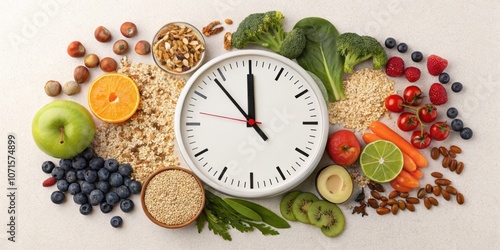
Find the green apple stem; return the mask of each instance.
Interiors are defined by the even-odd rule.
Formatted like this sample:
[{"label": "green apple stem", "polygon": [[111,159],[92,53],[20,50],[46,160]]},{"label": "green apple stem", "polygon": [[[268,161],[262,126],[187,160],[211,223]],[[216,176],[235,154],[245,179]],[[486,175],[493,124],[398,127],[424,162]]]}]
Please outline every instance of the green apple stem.
[{"label": "green apple stem", "polygon": [[64,127],[60,127],[59,132],[60,130],[60,143],[63,144],[64,142]]}]

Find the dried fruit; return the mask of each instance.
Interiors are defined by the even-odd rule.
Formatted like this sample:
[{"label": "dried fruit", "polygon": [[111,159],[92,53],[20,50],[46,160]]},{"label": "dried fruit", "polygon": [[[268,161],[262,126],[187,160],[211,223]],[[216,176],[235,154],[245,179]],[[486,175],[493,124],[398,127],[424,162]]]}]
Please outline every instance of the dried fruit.
[{"label": "dried fruit", "polygon": [[225,23],[229,25],[233,24],[233,21],[232,20],[227,18],[227,19],[224,20]]},{"label": "dried fruit", "polygon": [[442,188],[441,193],[444,199],[448,201],[451,198],[449,193],[444,189],[443,190]]},{"label": "dried fruit", "polygon": [[443,178],[438,178],[440,179],[436,179],[435,182],[436,185],[446,186],[451,185],[452,182],[450,180]]},{"label": "dried fruit", "polygon": [[415,206],[414,205],[410,203],[406,203],[406,208],[410,211],[412,212],[415,211]]},{"label": "dried fruit", "polygon": [[420,188],[417,194],[417,197],[421,199],[426,195],[426,193],[425,188]]},{"label": "dried fruit", "polygon": [[127,52],[129,47],[127,42],[125,40],[121,39],[115,42],[113,46],[113,52],[118,55],[122,55],[126,53]]},{"label": "dried fruit", "polygon": [[94,34],[95,37],[97,41],[102,42],[107,42],[111,40],[111,34],[109,30],[103,26],[98,26],[95,31]]},{"label": "dried fruit", "polygon": [[460,154],[462,151],[463,150],[459,147],[455,145],[451,145],[453,146],[450,146],[450,150],[458,154]]},{"label": "dried fruit", "polygon": [[398,200],[397,203],[399,207],[400,210],[405,210],[406,208],[406,204],[404,200]]},{"label": "dried fruit", "polygon": [[431,158],[435,160],[439,158],[440,152],[439,148],[435,147],[434,146],[431,150]]},{"label": "dried fruit", "polygon": [[135,52],[140,55],[146,55],[150,53],[151,51],[151,46],[149,42],[144,40],[141,40],[137,42],[135,46]]},{"label": "dried fruit", "polygon": [[461,174],[464,168],[464,164],[463,162],[459,162],[457,165],[456,173],[459,174]]},{"label": "dried fruit", "polygon": [[441,193],[442,188],[439,186],[437,185],[433,187],[433,193],[435,196],[439,196]]},{"label": "dried fruit", "polygon": [[448,185],[450,186],[446,186],[445,190],[450,194],[455,195],[457,194],[457,192],[456,188],[452,187],[454,186]]},{"label": "dried fruit", "polygon": [[207,25],[203,27],[202,32],[206,37],[217,34],[223,31],[223,27],[215,27],[218,26],[220,23],[221,22],[217,20],[211,22]]},{"label": "dried fruit", "polygon": [[368,202],[369,206],[375,209],[379,207],[379,205],[376,199],[372,198],[369,198],[367,202]]},{"label": "dried fruit", "polygon": [[432,191],[432,185],[428,184],[426,184],[425,189],[426,193],[431,193]]},{"label": "dried fruit", "polygon": [[429,209],[433,206],[432,205],[430,201],[429,197],[425,197],[424,200],[424,206],[428,209]]},{"label": "dried fruit", "polygon": [[64,93],[69,96],[74,95],[79,93],[81,89],[79,84],[75,81],[67,81],[62,88],[63,93]]},{"label": "dried fruit", "polygon": [[53,80],[49,80],[45,85],[44,89],[47,95],[53,97],[59,95],[61,92],[61,88],[62,90],[61,84],[57,81]]},{"label": "dried fruit", "polygon": [[51,177],[47,178],[44,182],[43,180],[42,186],[45,187],[49,187],[55,185],[57,181],[54,177]]},{"label": "dried fruit", "polygon": [[77,66],[74,70],[74,75],[73,73],[74,79],[77,83],[83,83],[87,81],[90,75],[90,73],[88,69],[84,66],[80,65],[81,66]]},{"label": "dried fruit", "polygon": [[371,196],[376,199],[380,200],[381,198],[380,192],[379,194],[376,190],[372,190],[371,192]]},{"label": "dried fruit", "polygon": [[440,146],[439,149],[440,154],[444,156],[445,157],[449,156],[448,155],[448,151],[444,146]]},{"label": "dried fruit", "polygon": [[73,41],[68,45],[67,50],[68,55],[69,55],[72,57],[81,57],[85,55],[86,51],[85,47],[78,41]]},{"label": "dried fruit", "polygon": [[391,205],[397,204],[397,201],[394,199],[388,199],[387,202],[387,204],[393,206]]},{"label": "dried fruit", "polygon": [[439,204],[439,202],[433,197],[429,197],[429,199],[430,203],[434,206],[438,206]]},{"label": "dried fruit", "polygon": [[407,192],[402,192],[398,195],[402,198],[406,198],[409,197],[409,193]]},{"label": "dried fruit", "polygon": [[120,30],[121,34],[124,36],[128,38],[130,38],[136,35],[137,33],[137,28],[135,24],[131,22],[125,22],[121,25]]},{"label": "dried fruit", "polygon": [[445,168],[448,168],[450,165],[451,161],[451,157],[447,156],[449,157],[445,157],[442,162],[442,166]]},{"label": "dried fruit", "polygon": [[393,204],[391,208],[391,211],[393,215],[396,215],[398,213],[399,209],[399,208],[398,204]]},{"label": "dried fruit", "polygon": [[457,167],[457,160],[453,159],[452,159],[450,163],[449,169],[451,170],[449,171],[455,171]]},{"label": "dried fruit", "polygon": [[462,205],[464,202],[464,197],[462,193],[457,193],[456,200],[458,204]]},{"label": "dried fruit", "polygon": [[104,57],[106,58],[101,59],[100,66],[101,70],[106,71],[104,72],[109,72],[116,71],[117,67],[117,63],[114,59],[109,57]]},{"label": "dried fruit", "polygon": [[398,196],[399,194],[399,192],[395,190],[394,190],[392,191],[391,191],[388,197],[391,199],[392,199]]},{"label": "dried fruit", "polygon": [[380,207],[376,209],[377,214],[382,215],[383,215],[387,214],[392,211],[388,208],[384,207]]},{"label": "dried fruit", "polygon": [[420,202],[420,200],[418,198],[414,197],[408,197],[407,199],[406,197],[406,202],[412,204],[419,204]]},{"label": "dried fruit", "polygon": [[432,172],[431,175],[432,177],[437,178],[442,178],[443,176],[443,174],[439,172]]},{"label": "dried fruit", "polygon": [[88,54],[84,59],[84,63],[86,67],[91,68],[97,67],[99,64],[99,57],[95,54]]}]

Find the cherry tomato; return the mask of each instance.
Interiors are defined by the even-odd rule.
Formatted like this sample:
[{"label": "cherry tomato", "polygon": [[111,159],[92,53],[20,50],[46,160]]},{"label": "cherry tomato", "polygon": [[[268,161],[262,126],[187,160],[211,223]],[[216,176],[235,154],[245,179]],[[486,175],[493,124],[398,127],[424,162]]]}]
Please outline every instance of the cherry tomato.
[{"label": "cherry tomato", "polygon": [[411,138],[411,143],[414,147],[419,149],[423,149],[427,148],[430,144],[432,140],[430,134],[427,132],[416,131],[412,133]]},{"label": "cherry tomato", "polygon": [[438,141],[442,141],[446,139],[449,135],[450,131],[450,126],[445,122],[437,122],[433,124],[432,124],[430,128],[430,134],[432,138]]},{"label": "cherry tomato", "polygon": [[425,104],[425,105],[420,108],[419,107],[418,115],[422,122],[429,123],[434,121],[437,117],[437,108],[432,104]]},{"label": "cherry tomato", "polygon": [[402,170],[398,176],[396,178],[396,182],[401,185],[408,188],[416,188],[420,185],[419,184],[418,180],[405,170]]},{"label": "cherry tomato", "polygon": [[411,131],[416,129],[419,124],[419,122],[415,114],[410,112],[404,112],[399,115],[397,123],[398,127],[403,131]]},{"label": "cherry tomato", "polygon": [[392,112],[398,113],[402,112],[405,108],[402,106],[404,103],[403,97],[399,96],[401,95],[394,94],[389,96],[385,99],[385,105],[388,110]]},{"label": "cherry tomato", "polygon": [[423,95],[421,90],[418,86],[412,85],[407,87],[406,87],[403,93],[403,98],[405,103],[410,105],[413,106],[418,106],[422,103]]}]

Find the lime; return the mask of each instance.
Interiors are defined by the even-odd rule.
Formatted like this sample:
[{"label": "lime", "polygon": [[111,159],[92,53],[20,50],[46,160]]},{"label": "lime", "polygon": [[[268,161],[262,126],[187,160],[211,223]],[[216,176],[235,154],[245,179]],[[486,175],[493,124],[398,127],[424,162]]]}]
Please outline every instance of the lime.
[{"label": "lime", "polygon": [[377,140],[365,146],[360,157],[360,162],[361,168],[365,176],[371,180],[381,183],[389,182],[395,178],[401,171],[403,167],[403,156],[401,150],[392,142],[385,140]]}]

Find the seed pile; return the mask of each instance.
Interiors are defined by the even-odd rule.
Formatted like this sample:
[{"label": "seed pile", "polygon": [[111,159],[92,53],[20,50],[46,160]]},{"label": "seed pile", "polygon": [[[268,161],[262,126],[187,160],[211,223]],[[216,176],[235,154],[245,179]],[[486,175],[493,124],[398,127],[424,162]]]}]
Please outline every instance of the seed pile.
[{"label": "seed pile", "polygon": [[195,178],[190,174],[181,170],[166,170],[154,176],[147,184],[145,190],[144,203],[149,213],[157,220],[168,225],[179,225],[184,223],[195,217],[200,209],[203,205],[203,197],[202,188]]},{"label": "seed pile", "polygon": [[134,167],[133,178],[141,182],[145,181],[147,177],[161,166],[175,166],[179,165],[178,157],[174,155],[174,113],[177,100],[185,83],[184,79],[173,76],[150,64],[138,63],[132,64],[126,57],[121,60],[121,65],[118,72],[127,75],[137,83],[141,96],[139,107],[135,114],[128,120],[119,124],[106,124],[97,127],[93,144],[96,153],[105,158],[116,158],[119,162],[129,162]]},{"label": "seed pile", "polygon": [[367,129],[372,121],[377,120],[385,114],[388,116],[384,103],[386,97],[394,93],[394,82],[389,80],[384,72],[380,70],[367,69],[363,69],[357,71],[349,76],[343,83],[345,98],[346,99],[334,102],[329,104],[329,115],[331,124],[339,123],[343,124],[345,128],[361,131]]},{"label": "seed pile", "polygon": [[438,160],[440,156],[443,156],[442,165],[443,168],[448,168],[451,172],[455,172],[460,175],[463,172],[464,168],[464,163],[461,161],[456,160],[457,155],[462,153],[462,152],[461,148],[455,145],[451,145],[449,149],[443,146],[437,147],[432,148],[431,153],[431,158],[435,160]]}]

